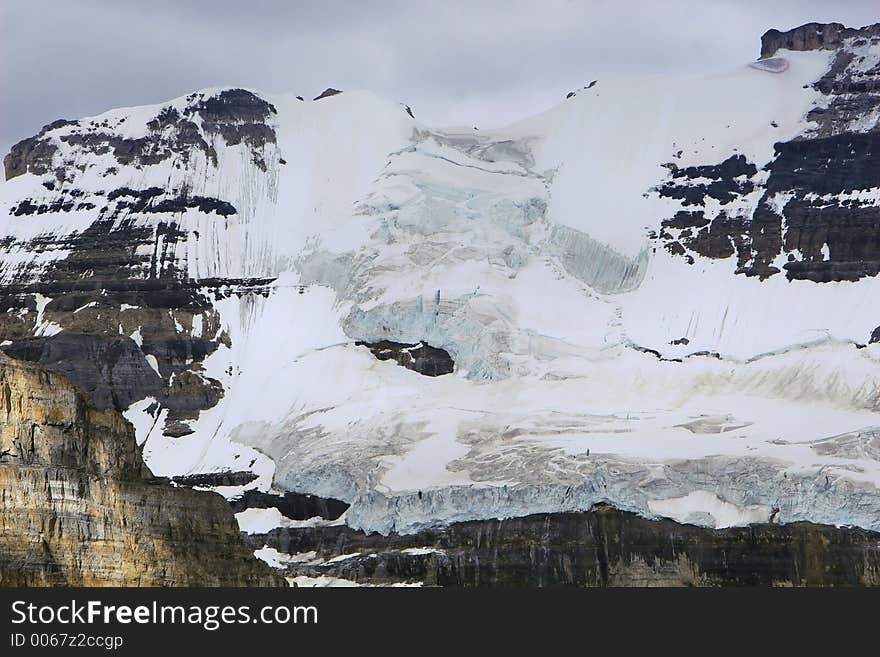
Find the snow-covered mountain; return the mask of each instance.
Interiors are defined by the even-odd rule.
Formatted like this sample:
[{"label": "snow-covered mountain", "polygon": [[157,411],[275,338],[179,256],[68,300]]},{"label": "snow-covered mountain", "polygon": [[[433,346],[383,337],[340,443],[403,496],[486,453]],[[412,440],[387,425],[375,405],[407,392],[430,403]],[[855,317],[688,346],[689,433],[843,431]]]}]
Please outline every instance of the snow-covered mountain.
[{"label": "snow-covered mountain", "polygon": [[227,472],[217,489],[232,499],[247,489],[303,492],[350,502],[344,521],[359,529],[406,532],[453,521],[585,509],[602,500],[623,509],[716,527],[763,521],[812,521],[880,529],[880,310],[880,24],[860,29],[812,24],[763,37],[762,59],[720,76],[702,79],[597,80],[542,114],[499,130],[443,130],[421,124],[406,107],[358,90],[324,94],[314,101],[233,88],[203,90],[165,103],[50,124],[7,154],[0,196],[0,338],[4,352],[65,372],[103,406],[116,406],[134,423],[147,465],[160,476]]}]

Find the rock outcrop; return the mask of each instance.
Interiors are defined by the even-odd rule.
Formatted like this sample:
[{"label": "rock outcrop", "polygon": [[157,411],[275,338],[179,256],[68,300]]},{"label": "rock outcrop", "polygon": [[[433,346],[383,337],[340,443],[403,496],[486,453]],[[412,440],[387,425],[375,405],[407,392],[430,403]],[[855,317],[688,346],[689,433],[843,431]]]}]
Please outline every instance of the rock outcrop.
[{"label": "rock outcrop", "polygon": [[278,585],[282,582],[246,551],[229,507],[220,495],[177,487],[153,477],[140,456],[132,427],[117,411],[96,409],[63,375],[0,355],[0,480],[0,586],[209,586]]},{"label": "rock outcrop", "polygon": [[424,343],[412,344],[384,340],[377,342],[356,342],[357,346],[366,346],[378,360],[393,360],[402,366],[427,376],[437,376],[452,373],[454,369],[454,361],[447,351]]},{"label": "rock outcrop", "polygon": [[[63,216],[83,225],[63,238],[30,240],[24,248],[30,253],[66,253],[41,272],[5,269],[0,275],[3,294],[0,340],[4,351],[15,358],[35,361],[66,375],[86,391],[97,407],[124,410],[135,400],[155,398],[154,417],[164,416],[157,429],[174,438],[191,433],[189,425],[203,410],[213,407],[223,395],[221,383],[202,374],[202,361],[230,339],[220,328],[213,304],[220,292],[216,280],[191,281],[185,260],[188,237],[200,234],[182,229],[186,217],[203,217],[207,222],[225,224],[239,220],[241,201],[218,197],[220,189],[198,194],[189,174],[200,169],[213,172],[228,159],[241,159],[257,179],[270,180],[277,161],[274,105],[244,89],[227,89],[213,93],[194,93],[174,104],[157,107],[137,138],[123,135],[131,123],[127,115],[103,120],[56,121],[14,146],[4,160],[7,181],[28,174],[45,177],[38,188],[9,207],[8,216],[45,223]],[[163,184],[138,187],[124,175],[131,171],[162,171]],[[111,166],[75,166],[71,163],[81,154],[107,159]],[[8,233],[0,239],[0,249],[23,247]],[[266,281],[239,281],[245,288],[258,287]]]},{"label": "rock outcrop", "polygon": [[[655,189],[659,196],[677,200],[681,209],[673,216],[662,221],[660,231],[654,232],[668,252],[694,265],[697,256],[714,259],[736,259],[736,273],[765,279],[783,272],[788,279],[818,282],[855,281],[880,273],[880,233],[876,228],[880,211],[873,197],[880,165],[877,125],[880,114],[880,23],[854,30],[839,24],[811,23],[786,32],[771,30],[762,37],[762,58],[774,55],[777,50],[834,50],[828,71],[811,86],[819,96],[806,117],[811,128],[793,139],[774,143],[775,157],[760,169],[739,153],[719,164],[682,168],[668,162],[669,180]],[[718,208],[711,219],[703,214],[707,208]]]},{"label": "rock outcrop", "polygon": [[808,523],[762,524],[718,530],[708,529],[664,519],[652,520],[605,506],[598,506],[588,512],[541,514],[505,520],[470,521],[408,535],[365,534],[346,527],[280,528],[267,535],[253,535],[248,539],[256,549],[266,545],[284,553],[296,555],[283,569],[289,577],[335,577],[370,585],[415,582],[428,586],[463,587],[580,587],[764,585],[768,586],[880,586],[880,533]]},{"label": "rock outcrop", "polygon": [[852,37],[861,37],[880,36],[880,23],[860,28],[849,28],[839,23],[824,23],[811,22],[786,31],[781,31],[774,29],[769,30],[761,37],[761,58],[772,57],[780,48],[795,51],[820,50],[820,49],[833,50],[842,45],[845,39]]},{"label": "rock outcrop", "polygon": [[315,101],[342,93],[342,91],[331,87],[326,89],[313,99]]},{"label": "rock outcrop", "polygon": [[236,513],[249,509],[261,509],[276,508],[285,517],[292,520],[306,520],[317,517],[329,520],[337,520],[351,506],[340,500],[291,492],[287,492],[282,495],[261,492],[254,489],[249,489],[241,496],[230,501],[231,507]]}]

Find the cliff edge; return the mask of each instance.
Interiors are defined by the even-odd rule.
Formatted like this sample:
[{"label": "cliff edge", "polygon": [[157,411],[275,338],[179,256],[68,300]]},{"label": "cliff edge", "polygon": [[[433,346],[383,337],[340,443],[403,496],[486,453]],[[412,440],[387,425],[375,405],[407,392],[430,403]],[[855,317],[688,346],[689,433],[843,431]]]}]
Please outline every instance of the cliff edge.
[{"label": "cliff edge", "polygon": [[265,565],[253,558],[242,542],[232,512],[220,495],[173,486],[162,479],[155,479],[140,457],[132,426],[115,410],[97,410],[65,376],[0,355],[0,582],[0,586],[268,586],[284,584]]}]

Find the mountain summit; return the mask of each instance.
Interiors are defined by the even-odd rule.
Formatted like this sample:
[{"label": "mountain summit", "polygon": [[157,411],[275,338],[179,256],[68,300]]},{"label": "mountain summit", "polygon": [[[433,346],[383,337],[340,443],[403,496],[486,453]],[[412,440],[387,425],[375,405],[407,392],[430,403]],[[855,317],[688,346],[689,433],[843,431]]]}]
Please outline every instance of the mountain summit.
[{"label": "mountain summit", "polygon": [[121,410],[133,424],[147,464],[156,475],[221,475],[223,495],[308,493],[350,503],[344,522],[364,530],[410,532],[451,522],[587,509],[597,502],[708,527],[805,520],[880,530],[880,444],[876,427],[880,381],[880,281],[880,24],[859,29],[811,24],[762,37],[761,60],[704,80],[597,81],[543,114],[495,131],[442,130],[423,125],[402,106],[362,91],[326,92],[314,101],[235,88],[206,89],[157,105],[113,110],[95,117],[53,123],[16,145],[4,160],[6,181],[0,188],[0,349],[64,373],[100,407]]}]

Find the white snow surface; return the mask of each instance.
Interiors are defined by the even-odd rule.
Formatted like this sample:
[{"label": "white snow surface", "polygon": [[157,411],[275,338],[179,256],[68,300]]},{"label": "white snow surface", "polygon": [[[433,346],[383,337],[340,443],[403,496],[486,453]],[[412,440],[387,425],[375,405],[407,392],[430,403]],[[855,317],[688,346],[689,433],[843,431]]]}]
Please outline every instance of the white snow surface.
[{"label": "white snow surface", "polygon": [[[773,157],[773,144],[809,130],[804,117],[819,94],[809,86],[829,67],[829,52],[779,52],[774,62],[703,80],[603,80],[543,114],[493,132],[430,129],[371,92],[347,92],[312,103],[263,94],[278,110],[266,173],[253,166],[243,145],[218,148],[217,167],[196,156],[187,171],[168,166],[120,167],[111,184],[142,187],[187,178],[193,193],[229,199],[240,212],[222,221],[190,209],[174,218],[188,236],[176,255],[191,277],[272,277],[267,293],[218,296],[214,306],[231,341],[206,359],[203,374],[223,383],[224,398],[190,425],[196,432],[182,438],[165,438],[146,398],[127,410],[149,466],[159,475],[252,468],[260,478],[249,487],[277,487],[349,500],[348,523],[369,530],[407,532],[450,521],[586,508],[597,502],[717,527],[767,520],[774,509],[780,522],[806,519],[880,529],[880,443],[877,410],[880,345],[856,349],[877,325],[878,279],[826,284],[735,276],[733,262],[698,258],[694,266],[653,247],[647,235],[675,204],[648,191],[668,174],[662,166],[681,150],[678,166],[718,163],[739,152],[760,168]],[[19,240],[82,231],[94,217],[80,212],[19,218],[5,212],[16,198],[40,193],[40,178],[27,173],[5,183],[0,194],[0,231]],[[432,379],[376,357],[354,341],[427,342],[455,358],[455,373]],[[243,531],[261,532],[286,522],[277,509],[238,513]],[[0,266],[0,277],[7,277],[25,262],[36,271],[64,251],[35,255],[8,253]],[[132,135],[164,105],[109,111]],[[80,184],[92,191],[111,185],[87,169]],[[691,354],[717,351],[719,359]]]},{"label": "white snow surface", "polygon": [[345,588],[386,586],[392,588],[415,587],[421,587],[423,582],[405,582],[393,583],[386,585],[361,584],[352,580],[323,575],[319,576],[307,576],[303,575],[287,578],[288,584],[291,586],[312,588],[337,587]]},{"label": "white snow surface", "polygon": [[761,505],[751,505],[745,508],[723,501],[716,494],[705,491],[694,491],[682,497],[665,500],[652,500],[648,502],[649,509],[653,512],[663,516],[671,518],[683,523],[691,522],[704,525],[710,524],[716,528],[720,528],[755,523],[768,522],[771,518],[771,509]]},{"label": "white snow surface", "polygon": [[267,508],[249,508],[235,514],[236,519],[242,532],[246,532],[250,534],[263,534],[279,527],[294,527],[298,528],[339,525],[345,523],[343,518],[332,521],[317,516],[304,520],[292,520],[286,517],[275,507]]}]

